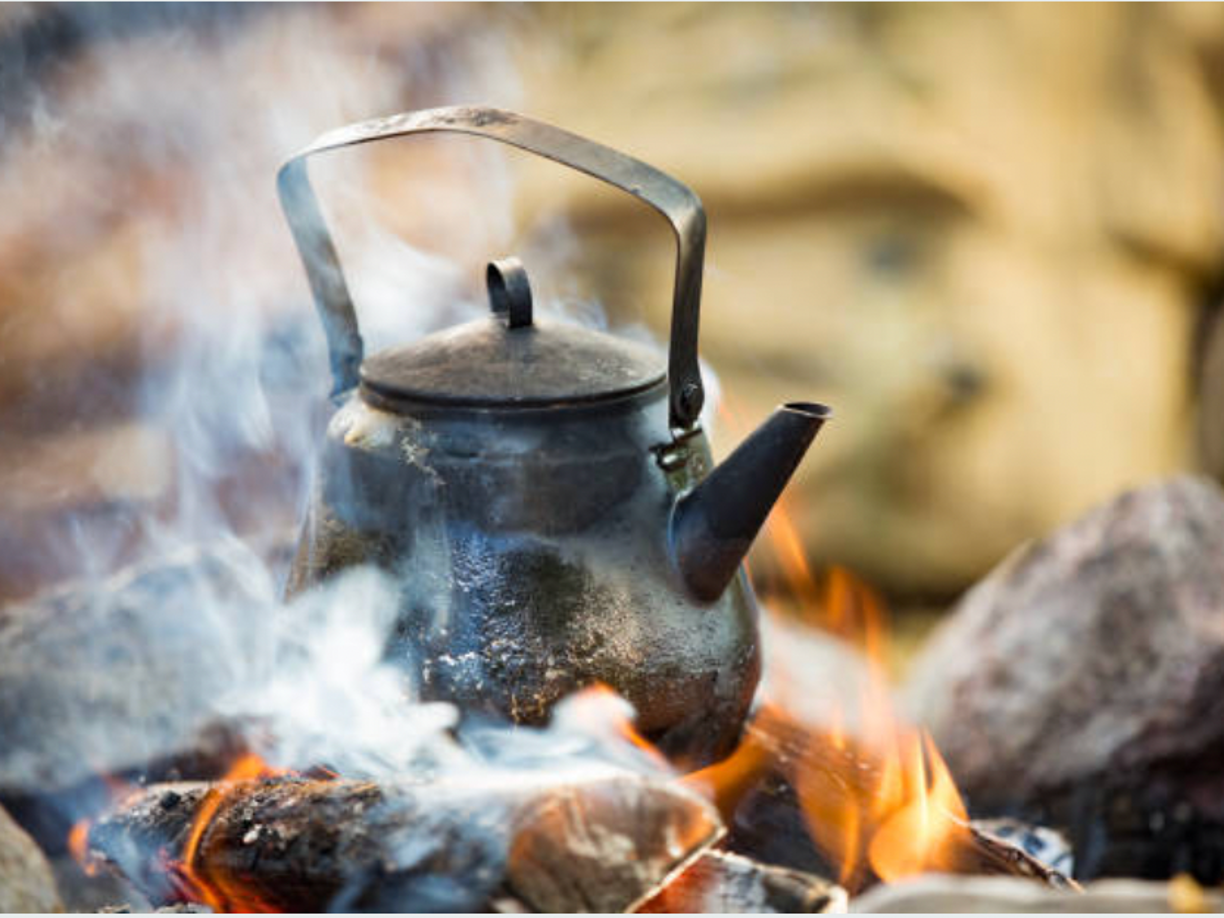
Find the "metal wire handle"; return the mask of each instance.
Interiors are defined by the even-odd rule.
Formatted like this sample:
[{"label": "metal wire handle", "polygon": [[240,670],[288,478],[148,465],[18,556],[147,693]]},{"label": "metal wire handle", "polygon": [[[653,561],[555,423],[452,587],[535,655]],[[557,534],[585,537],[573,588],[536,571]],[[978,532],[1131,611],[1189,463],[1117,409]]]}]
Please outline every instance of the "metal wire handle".
[{"label": "metal wire handle", "polygon": [[325,133],[286,162],[278,171],[277,182],[281,204],[299,251],[327,337],[336,395],[357,386],[364,349],[354,308],[336,250],[308,176],[306,159],[316,153],[391,137],[430,132],[454,132],[490,138],[558,162],[632,194],[666,217],[678,243],[668,363],[670,423],[674,429],[687,429],[697,421],[705,397],[697,357],[700,300],[706,229],[705,213],[698,197],[685,185],[649,165],[614,150],[552,126],[495,108],[462,106],[431,109],[357,123]]}]

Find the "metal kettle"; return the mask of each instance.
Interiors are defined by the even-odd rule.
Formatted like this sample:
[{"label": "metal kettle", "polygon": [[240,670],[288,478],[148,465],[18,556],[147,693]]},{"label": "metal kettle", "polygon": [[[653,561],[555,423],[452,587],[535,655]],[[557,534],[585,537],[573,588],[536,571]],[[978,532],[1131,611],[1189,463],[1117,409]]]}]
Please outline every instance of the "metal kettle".
[{"label": "metal kettle", "polygon": [[[829,412],[819,404],[794,403],[781,407],[716,469],[699,418],[704,395],[696,352],[706,219],[700,201],[687,187],[642,162],[554,127],[490,108],[452,106],[350,125],[322,136],[280,168],[277,187],[326,332],[338,406],[328,426],[317,477],[286,591],[290,597],[349,566],[372,562],[393,573],[400,590],[397,635],[387,651],[411,672],[419,697],[454,701],[460,709],[531,724],[544,722],[553,703],[584,685],[606,682],[636,706],[638,729],[670,756],[693,767],[714,761],[734,748],[760,674],[757,609],[741,562],[760,527]],[[365,357],[356,317],[336,251],[308,179],[306,157],[326,150],[422,132],[457,132],[500,141],[566,165],[635,195],[669,220],[677,241],[677,268],[666,374],[652,350],[605,333],[533,316],[530,283],[517,259],[494,261],[486,274],[492,308],[489,316]]]}]

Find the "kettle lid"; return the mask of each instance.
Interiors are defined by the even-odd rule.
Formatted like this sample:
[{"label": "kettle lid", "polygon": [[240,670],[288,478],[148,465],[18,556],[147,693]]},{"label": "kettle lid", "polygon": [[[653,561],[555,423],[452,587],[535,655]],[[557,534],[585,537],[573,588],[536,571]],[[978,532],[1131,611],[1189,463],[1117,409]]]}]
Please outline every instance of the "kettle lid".
[{"label": "kettle lid", "polygon": [[665,379],[662,355],[649,347],[571,323],[534,319],[527,276],[517,259],[510,258],[489,264],[487,276],[493,314],[372,355],[360,365],[362,387],[392,404],[401,401],[462,407],[515,408],[560,407],[624,397],[661,385]]}]

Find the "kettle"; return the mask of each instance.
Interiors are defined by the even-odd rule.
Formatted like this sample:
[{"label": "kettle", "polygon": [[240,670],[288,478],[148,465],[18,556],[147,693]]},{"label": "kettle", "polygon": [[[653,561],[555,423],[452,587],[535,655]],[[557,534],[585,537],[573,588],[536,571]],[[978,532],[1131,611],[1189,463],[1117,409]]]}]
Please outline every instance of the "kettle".
[{"label": "kettle", "polygon": [[[350,566],[372,563],[392,573],[399,591],[396,631],[386,651],[410,673],[418,698],[451,701],[467,716],[490,715],[522,724],[542,724],[554,703],[581,687],[604,682],[636,706],[638,730],[676,762],[699,768],[734,749],[760,677],[758,610],[741,563],[752,541],[830,411],[814,402],[782,405],[716,469],[699,418],[704,395],[696,349],[706,229],[702,204],[689,188],[645,163],[552,126],[489,107],[435,108],[359,123],[328,132],[284,164],[277,175],[280,201],[300,254],[328,341],[335,402],[285,593],[290,598]],[[455,132],[500,141],[568,166],[634,195],[668,219],[678,244],[667,366],[648,347],[592,329],[534,316],[529,278],[516,258],[497,259],[488,265],[489,315],[365,357],[353,302],[305,167],[308,156],[341,147],[425,132]]]}]

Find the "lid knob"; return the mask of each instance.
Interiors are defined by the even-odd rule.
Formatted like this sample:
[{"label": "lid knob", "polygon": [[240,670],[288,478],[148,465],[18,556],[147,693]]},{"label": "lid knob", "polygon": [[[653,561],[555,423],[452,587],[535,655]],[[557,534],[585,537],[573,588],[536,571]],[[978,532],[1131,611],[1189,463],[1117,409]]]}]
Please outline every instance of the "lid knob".
[{"label": "lid knob", "polygon": [[531,326],[533,319],[531,290],[525,270],[520,260],[512,256],[488,263],[486,274],[486,280],[492,311],[497,314],[508,313],[508,328],[513,329]]}]

